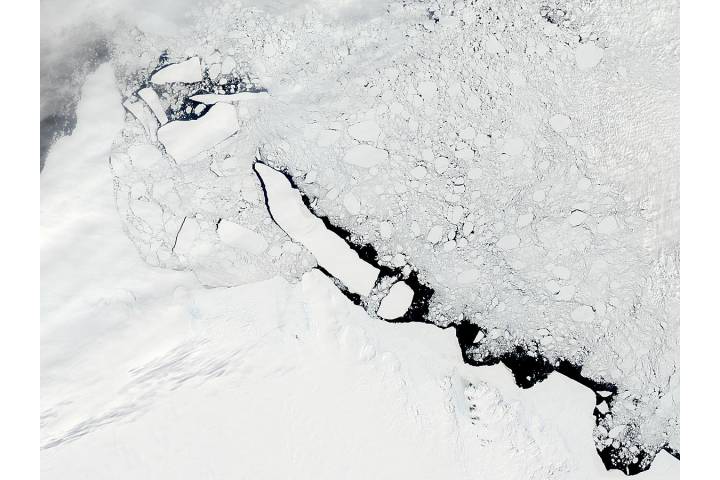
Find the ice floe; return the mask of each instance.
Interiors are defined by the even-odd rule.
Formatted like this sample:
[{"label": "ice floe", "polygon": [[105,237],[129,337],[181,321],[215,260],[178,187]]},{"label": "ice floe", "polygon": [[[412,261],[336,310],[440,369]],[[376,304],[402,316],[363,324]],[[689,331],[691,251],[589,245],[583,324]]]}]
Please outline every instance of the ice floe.
[{"label": "ice floe", "polygon": [[202,81],[202,71],[199,57],[193,57],[180,63],[171,64],[162,68],[152,75],[151,82],[155,84],[178,83],[193,83]]},{"label": "ice floe", "polygon": [[217,104],[209,108],[206,114],[196,120],[186,121],[174,121],[166,124],[158,130],[158,138],[172,158],[179,163],[185,163],[191,160],[198,154],[211,148],[236,133],[240,129],[235,109],[231,104]]}]

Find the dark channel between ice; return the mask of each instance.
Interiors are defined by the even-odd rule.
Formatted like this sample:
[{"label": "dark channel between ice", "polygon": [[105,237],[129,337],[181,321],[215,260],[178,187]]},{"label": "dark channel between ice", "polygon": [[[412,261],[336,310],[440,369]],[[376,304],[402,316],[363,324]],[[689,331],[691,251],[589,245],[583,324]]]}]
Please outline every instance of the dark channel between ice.
[{"label": "dark channel between ice", "polygon": [[[479,331],[486,333],[482,327],[467,320],[452,322],[446,326],[440,326],[428,320],[430,302],[435,290],[421,281],[418,272],[414,268],[409,275],[403,275],[402,269],[379,265],[377,250],[371,245],[357,242],[351,232],[330,222],[329,218],[317,213],[310,198],[301,189],[287,170],[270,165],[259,159],[255,162],[264,164],[282,173],[300,194],[303,202],[310,212],[322,221],[325,227],[343,239],[362,259],[380,270],[376,286],[383,278],[393,277],[406,282],[413,290],[415,294],[411,305],[405,315],[397,319],[389,320],[390,323],[402,323],[417,322],[430,324],[442,329],[454,327],[464,363],[474,366],[489,366],[501,363],[511,371],[518,387],[527,389],[544,380],[554,371],[566,376],[590,389],[595,393],[597,406],[604,400],[610,404],[619,389],[611,383],[597,381],[582,375],[582,365],[575,364],[563,359],[552,364],[548,359],[523,345],[516,345],[513,351],[497,356],[486,356],[481,359],[475,358],[470,350]],[[618,453],[621,451],[610,445],[597,452],[607,470],[617,469],[628,475],[635,475],[648,469],[652,462],[647,460],[651,454],[645,451],[638,452],[634,464]],[[333,280],[343,294],[354,303],[365,308],[362,297],[349,291],[322,266],[318,266],[319,270]],[[265,205],[275,224],[269,205],[267,191],[261,177],[257,175],[263,190]],[[597,426],[604,416],[596,407],[593,413]],[[676,458],[680,458],[679,452],[665,445],[665,450]],[[610,392],[603,397],[597,392]]]}]

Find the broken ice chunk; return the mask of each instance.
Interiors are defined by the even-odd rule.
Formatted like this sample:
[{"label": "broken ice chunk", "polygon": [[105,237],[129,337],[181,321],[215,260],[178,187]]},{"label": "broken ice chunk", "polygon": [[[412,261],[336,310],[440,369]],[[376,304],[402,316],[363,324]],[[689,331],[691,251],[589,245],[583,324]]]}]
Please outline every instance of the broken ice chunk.
[{"label": "broken ice chunk", "polygon": [[386,239],[388,239],[392,237],[394,227],[392,223],[387,221],[380,223],[380,232],[381,238]]},{"label": "broken ice chunk", "polygon": [[585,323],[589,323],[593,321],[595,316],[595,313],[591,306],[586,305],[582,305],[574,309],[571,314],[571,318],[576,322]]},{"label": "broken ice chunk", "polygon": [[149,139],[154,142],[158,138],[156,136],[159,123],[155,117],[143,103],[138,101],[132,101],[129,99],[122,104],[141,124]]},{"label": "broken ice chunk", "polygon": [[196,240],[199,237],[201,230],[200,226],[195,218],[185,218],[182,223],[178,232],[173,250],[173,252],[187,257],[190,254]]},{"label": "broken ice chunk", "polygon": [[213,64],[208,67],[208,74],[209,78],[214,80],[215,79],[221,74],[221,65],[217,63]]},{"label": "broken ice chunk", "polygon": [[188,121],[173,121],[161,127],[158,131],[158,138],[165,147],[169,155],[173,157],[176,161],[181,163],[188,162],[196,155],[211,148],[236,133],[239,128],[237,117],[233,106],[226,104],[216,104],[210,108],[206,114],[196,120]]},{"label": "broken ice chunk", "polygon": [[573,226],[578,226],[582,224],[588,216],[586,213],[579,210],[574,210],[568,217],[568,223]]},{"label": "broken ice chunk", "polygon": [[150,87],[146,87],[138,91],[138,96],[143,99],[148,106],[156,117],[160,124],[163,125],[167,123],[168,119],[164,108],[156,92]]},{"label": "broken ice chunk", "polygon": [[518,228],[522,228],[526,226],[531,224],[534,218],[534,217],[533,213],[527,213],[519,216],[517,220],[517,226]]},{"label": "broken ice chunk", "polygon": [[198,57],[193,57],[185,61],[169,65],[161,69],[151,76],[151,82],[155,84],[178,83],[193,83],[202,81],[202,72],[199,59]]},{"label": "broken ice chunk", "polygon": [[425,167],[421,165],[414,167],[410,172],[410,174],[415,178],[419,180],[425,177],[427,173],[427,171]]},{"label": "broken ice chunk", "polygon": [[319,265],[345,285],[351,292],[362,295],[368,295],[374,286],[380,271],[361,259],[357,253],[341,238],[326,228],[322,221],[311,213],[304,204],[299,191],[293,188],[287,177],[282,173],[264,164],[258,162],[254,166],[265,190],[269,212],[276,223],[294,240],[305,246],[315,257]]},{"label": "broken ice chunk", "polygon": [[472,180],[479,179],[483,177],[483,169],[478,167],[473,167],[468,170],[468,178]]},{"label": "broken ice chunk", "polygon": [[424,81],[419,84],[417,90],[418,94],[424,98],[425,100],[429,100],[434,98],[437,94],[437,86],[435,82],[431,81]]},{"label": "broken ice chunk", "polygon": [[413,300],[414,292],[404,281],[397,281],[390,289],[387,296],[382,299],[380,306],[377,311],[378,316],[382,317],[383,319],[390,320],[396,319],[403,316],[411,305]]},{"label": "broken ice chunk", "polygon": [[490,54],[494,54],[505,53],[505,48],[498,40],[494,35],[489,35],[486,39],[485,47],[487,52]]},{"label": "broken ice chunk", "polygon": [[566,130],[570,125],[570,119],[565,115],[560,114],[556,114],[551,117],[549,122],[551,127],[554,131],[559,132]]},{"label": "broken ice chunk", "polygon": [[499,150],[499,152],[511,156],[518,155],[524,151],[525,145],[523,139],[519,138],[509,138],[504,141]]},{"label": "broken ice chunk", "polygon": [[442,238],[443,230],[441,226],[435,225],[429,231],[427,235],[427,241],[434,244],[439,242]]},{"label": "broken ice chunk", "polygon": [[446,216],[450,223],[455,224],[459,224],[462,219],[464,215],[464,211],[463,207],[459,205],[454,205],[456,206],[451,207]]},{"label": "broken ice chunk", "polygon": [[256,232],[238,224],[228,220],[222,219],[219,223],[217,229],[218,236],[222,242],[230,246],[235,247],[253,254],[258,255],[264,252],[267,248],[268,244],[264,237]]},{"label": "broken ice chunk", "polygon": [[557,299],[561,301],[567,301],[571,300],[575,292],[575,287],[571,285],[565,285],[567,286],[562,286],[559,290],[557,294]]},{"label": "broken ice chunk", "polygon": [[485,335],[485,334],[482,330],[478,330],[478,332],[476,336],[472,342],[476,344],[479,343],[484,339]]},{"label": "broken ice chunk", "polygon": [[565,280],[569,279],[571,275],[571,271],[566,267],[562,266],[556,266],[552,268],[553,275],[554,274],[557,278]]},{"label": "broken ice chunk", "polygon": [[575,51],[575,57],[579,69],[584,71],[592,68],[599,64],[602,59],[604,54],[604,50],[596,45],[594,42],[588,42],[577,47]]},{"label": "broken ice chunk", "polygon": [[608,235],[613,233],[617,230],[618,226],[616,219],[612,216],[609,216],[600,221],[597,228],[599,233]]},{"label": "broken ice chunk", "polygon": [[364,121],[351,125],[348,129],[348,134],[356,140],[361,141],[376,142],[381,132],[376,122],[368,120],[369,121]]},{"label": "broken ice chunk", "polygon": [[517,235],[513,234],[508,235],[504,236],[497,242],[497,246],[504,250],[511,250],[517,248],[520,244],[520,239]]},{"label": "broken ice chunk", "polygon": [[223,61],[221,66],[221,70],[222,74],[226,75],[231,73],[236,66],[236,64],[235,60],[231,57],[226,57]]},{"label": "broken ice chunk", "polygon": [[145,169],[151,168],[161,162],[163,158],[161,151],[156,146],[148,144],[137,144],[128,148],[128,154],[134,167]]},{"label": "broken ice chunk", "polygon": [[449,161],[446,157],[440,156],[435,160],[435,169],[437,173],[441,174],[445,172],[448,168],[449,166]]},{"label": "broken ice chunk", "polygon": [[386,162],[388,158],[388,151],[364,144],[353,147],[347,151],[344,157],[344,162],[364,168],[368,168]]},{"label": "broken ice chunk", "polygon": [[458,284],[468,284],[477,282],[481,277],[481,271],[477,269],[470,269],[462,271],[458,274],[457,279]]},{"label": "broken ice chunk", "polygon": [[352,192],[348,192],[343,199],[343,204],[347,210],[351,214],[356,215],[360,213],[362,208],[362,205],[359,199]]},{"label": "broken ice chunk", "polygon": [[476,135],[475,129],[472,126],[468,126],[460,131],[458,134],[461,139],[465,141],[470,141],[474,139]]}]

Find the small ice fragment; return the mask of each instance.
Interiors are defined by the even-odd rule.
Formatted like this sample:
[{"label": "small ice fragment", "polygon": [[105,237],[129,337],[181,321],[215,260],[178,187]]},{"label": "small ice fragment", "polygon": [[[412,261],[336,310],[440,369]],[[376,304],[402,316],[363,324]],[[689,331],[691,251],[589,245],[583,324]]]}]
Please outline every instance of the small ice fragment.
[{"label": "small ice fragment", "polygon": [[356,140],[361,141],[373,142],[377,141],[381,133],[380,129],[375,121],[367,120],[369,121],[364,121],[351,125],[348,129],[348,134]]},{"label": "small ice fragment", "polygon": [[351,191],[344,196],[343,200],[343,204],[349,213],[353,215],[356,215],[360,213],[362,206],[360,201]]},{"label": "small ice fragment", "polygon": [[480,270],[476,269],[470,269],[462,271],[458,274],[457,279],[458,284],[468,284],[473,283],[477,281],[481,278],[481,274]]},{"label": "small ice fragment", "polygon": [[488,35],[486,42],[486,49],[488,53],[493,54],[505,53],[505,48],[497,39],[494,35]]},{"label": "small ice fragment", "polygon": [[377,311],[377,315],[387,320],[396,319],[403,316],[411,305],[414,296],[414,292],[411,287],[407,285],[404,281],[397,281],[390,289],[387,295],[382,300],[380,306]]},{"label": "small ice fragment", "polygon": [[557,281],[551,280],[545,283],[545,285],[546,289],[552,294],[554,295],[560,292],[560,286]]},{"label": "small ice fragment", "polygon": [[565,115],[560,114],[556,114],[551,117],[549,122],[551,126],[554,131],[559,132],[566,130],[570,125],[570,119]]},{"label": "small ice fragment", "polygon": [[578,226],[582,224],[585,220],[587,218],[587,214],[579,210],[574,210],[568,217],[568,223],[573,226]]},{"label": "small ice fragment", "polygon": [[449,165],[449,161],[446,157],[440,156],[435,160],[435,169],[438,174],[442,174],[443,173],[448,169]]},{"label": "small ice fragment", "polygon": [[149,139],[154,142],[157,138],[157,131],[159,124],[158,120],[146,106],[142,102],[136,101],[132,101],[128,99],[122,105],[139,121],[146,133]]},{"label": "small ice fragment", "polygon": [[490,141],[490,137],[488,137],[488,135],[484,133],[479,133],[481,134],[478,134],[474,141],[474,145],[479,148],[481,148],[489,146],[491,142]]},{"label": "small ice fragment", "polygon": [[223,61],[221,66],[221,70],[222,74],[226,75],[231,73],[236,66],[236,64],[235,60],[231,57],[226,57]]},{"label": "small ice fragment", "polygon": [[531,213],[528,213],[518,216],[517,225],[518,228],[522,228],[526,226],[531,224],[535,216]]},{"label": "small ice fragment", "polygon": [[523,139],[519,138],[508,138],[502,145],[499,152],[509,155],[519,155],[524,149],[525,145]]},{"label": "small ice fragment", "polygon": [[168,120],[165,110],[155,90],[149,87],[147,87],[138,91],[138,96],[143,99],[156,117],[159,123],[162,125],[166,124]]},{"label": "small ice fragment", "polygon": [[448,212],[447,217],[450,222],[454,224],[458,224],[464,215],[464,210],[462,206],[458,205],[454,205]]},{"label": "small ice fragment", "polygon": [[417,90],[418,94],[420,94],[424,99],[428,100],[434,98],[437,94],[437,86],[435,82],[429,81],[424,81],[419,84]]},{"label": "small ice fragment", "polygon": [[567,301],[571,300],[575,292],[575,287],[571,285],[565,285],[567,286],[562,286],[557,294],[557,299],[561,301]]},{"label": "small ice fragment", "polygon": [[355,146],[347,151],[344,157],[344,162],[363,168],[369,168],[386,162],[388,158],[388,151],[364,144]]},{"label": "small ice fragment", "polygon": [[429,231],[427,237],[427,241],[434,244],[439,242],[441,240],[443,231],[442,227],[435,225]]},{"label": "small ice fragment", "polygon": [[393,231],[393,225],[391,222],[385,221],[380,224],[380,229],[379,227],[381,238],[386,239],[388,239],[392,237]]},{"label": "small ice fragment", "polygon": [[475,130],[472,126],[468,126],[459,132],[459,135],[461,139],[465,141],[469,141],[474,139],[476,134]]},{"label": "small ice fragment", "polygon": [[327,147],[337,142],[340,137],[340,133],[336,130],[326,129],[328,130],[322,130],[318,135],[317,142],[319,146],[323,147]]},{"label": "small ice fragment", "polygon": [[181,225],[176,237],[175,244],[172,251],[180,255],[186,256],[190,254],[196,240],[200,234],[201,230],[196,218],[186,218]]},{"label": "small ice fragment", "polygon": [[508,235],[504,236],[496,243],[498,247],[504,250],[511,250],[517,248],[520,244],[520,239],[517,235],[513,234]]},{"label": "small ice fragment", "polygon": [[587,305],[583,305],[574,309],[571,314],[571,318],[576,322],[583,323],[589,323],[593,321],[595,316],[595,313],[591,307]]},{"label": "small ice fragment", "polygon": [[230,246],[235,247],[253,254],[258,255],[264,252],[267,248],[268,244],[264,237],[256,232],[238,224],[228,220],[222,219],[219,223],[217,229],[218,236],[222,242]]},{"label": "small ice fragment", "polygon": [[151,168],[163,161],[162,153],[155,145],[147,144],[137,144],[128,148],[128,155],[129,155],[133,166],[144,169]]},{"label": "small ice fragment", "polygon": [[410,173],[413,177],[417,179],[421,179],[425,177],[427,173],[427,169],[424,166],[420,165],[413,168],[410,172]]},{"label": "small ice fragment", "polygon": [[566,267],[562,266],[557,266],[552,269],[553,273],[557,278],[565,280],[569,279],[571,275],[571,271]]},{"label": "small ice fragment", "polygon": [[616,219],[612,216],[608,216],[598,223],[598,231],[599,233],[608,235],[614,233],[618,229],[618,225]]},{"label": "small ice fragment", "polygon": [[208,70],[208,74],[209,78],[214,80],[215,79],[221,74],[221,65],[218,63],[216,63],[209,66]]},{"label": "small ice fragment", "polygon": [[596,45],[594,42],[588,42],[577,47],[575,51],[575,57],[579,69],[584,71],[595,67],[602,59],[604,54],[604,50]]},{"label": "small ice fragment", "polygon": [[468,170],[468,178],[471,179],[478,179],[482,178],[483,174],[483,169],[478,167],[473,167]]}]

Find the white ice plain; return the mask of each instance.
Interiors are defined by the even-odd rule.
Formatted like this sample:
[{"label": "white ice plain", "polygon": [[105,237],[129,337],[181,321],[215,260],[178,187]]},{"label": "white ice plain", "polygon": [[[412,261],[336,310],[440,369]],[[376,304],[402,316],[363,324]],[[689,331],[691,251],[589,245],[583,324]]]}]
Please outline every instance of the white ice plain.
[{"label": "white ice plain", "polygon": [[[452,329],[442,330],[427,324],[393,324],[372,318],[342,295],[330,279],[317,270],[308,271],[295,286],[280,278],[229,288],[205,288],[190,273],[154,268],[143,261],[123,231],[116,210],[108,157],[113,136],[122,128],[123,113],[110,66],[104,66],[88,78],[78,110],[78,123],[74,134],[54,145],[41,178],[42,284],[42,474],[45,479],[90,478],[116,479],[279,478],[445,478],[530,479],[625,478],[619,471],[606,472],[592,442],[594,396],[589,390],[557,374],[530,390],[519,390],[504,366],[473,368],[463,364]],[[678,477],[678,462],[662,451],[641,479]]]}]

